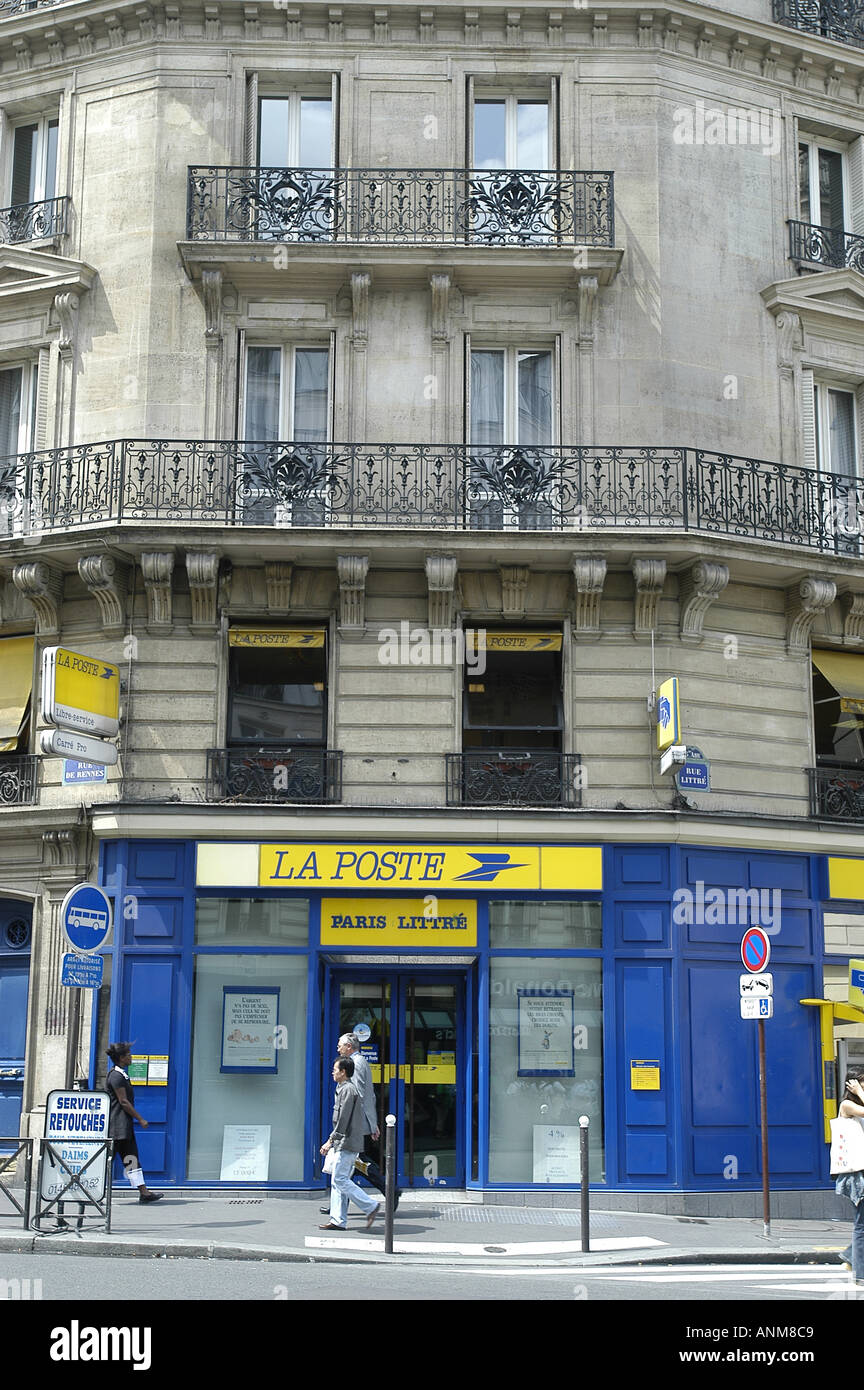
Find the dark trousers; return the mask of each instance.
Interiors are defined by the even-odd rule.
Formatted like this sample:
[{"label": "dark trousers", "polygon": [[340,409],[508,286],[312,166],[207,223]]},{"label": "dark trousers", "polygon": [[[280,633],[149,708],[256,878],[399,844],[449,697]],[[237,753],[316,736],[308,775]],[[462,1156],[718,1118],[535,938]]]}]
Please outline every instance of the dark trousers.
[{"label": "dark trousers", "polygon": [[363,1151],[355,1162],[355,1172],[360,1172],[366,1177],[367,1181],[383,1195],[385,1194],[385,1186],[384,1177],[373,1155],[377,1147],[376,1141],[372,1140],[371,1134],[366,1134],[364,1138],[364,1144]]}]

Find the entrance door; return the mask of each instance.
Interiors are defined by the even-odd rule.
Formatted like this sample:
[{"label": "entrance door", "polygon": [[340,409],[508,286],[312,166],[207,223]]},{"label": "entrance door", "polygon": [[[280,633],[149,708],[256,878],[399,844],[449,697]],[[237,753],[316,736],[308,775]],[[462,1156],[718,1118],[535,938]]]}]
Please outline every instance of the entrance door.
[{"label": "entrance door", "polygon": [[[388,971],[376,972],[334,972],[330,1004],[330,1016],[334,1055],[337,1037],[348,1032],[357,1033],[370,1064],[377,1099],[382,1158],[386,1113],[396,1114],[397,1183],[401,1187],[435,1186],[462,1187],[465,1181],[465,976],[455,973]],[[332,1088],[325,1087],[325,1118],[332,1100]]]},{"label": "entrance door", "polygon": [[[12,1140],[18,1134],[23,1095],[28,989],[29,985],[31,912],[30,904],[6,900],[0,902],[0,1139]],[[0,1152],[8,1152],[13,1145],[0,1143]]]}]

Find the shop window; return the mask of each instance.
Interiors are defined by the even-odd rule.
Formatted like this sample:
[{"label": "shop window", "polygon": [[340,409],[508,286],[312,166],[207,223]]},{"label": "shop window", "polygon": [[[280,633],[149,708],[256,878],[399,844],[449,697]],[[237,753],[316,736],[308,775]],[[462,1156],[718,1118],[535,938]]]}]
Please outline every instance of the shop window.
[{"label": "shop window", "polygon": [[309,900],[303,899],[248,899],[199,898],[196,905],[195,941],[198,945],[264,947],[305,947],[308,943]]},{"label": "shop window", "polygon": [[555,901],[545,899],[534,901],[492,901],[489,905],[490,947],[495,948],[528,946],[543,949],[600,949],[602,945],[602,905],[598,902]]},{"label": "shop window", "polygon": [[485,642],[485,669],[480,673],[477,667],[466,664],[465,691],[463,702],[463,749],[473,749],[561,751],[563,736],[562,665],[562,633],[552,632],[502,630],[481,632],[479,641]]},{"label": "shop window", "polygon": [[864,657],[846,652],[813,651],[813,692],[814,734],[817,763],[828,765],[849,765],[864,768]]},{"label": "shop window", "polygon": [[469,495],[472,526],[478,529],[536,529],[555,525],[559,465],[553,446],[557,436],[556,355],[551,349],[514,346],[481,348],[467,340],[468,374],[466,388],[471,477]]},{"label": "shop window", "polygon": [[229,634],[229,686],[228,743],[233,746],[265,745],[274,747],[298,744],[313,747],[326,746],[326,650],[324,629],[263,629],[259,631],[234,628]]},{"label": "shop window", "polygon": [[256,447],[250,450],[241,481],[240,500],[245,519],[250,523],[289,525],[322,525],[326,517],[330,482],[325,445],[329,434],[331,383],[331,357],[329,345],[248,345],[245,351],[242,411],[244,438]]},{"label": "shop window", "polygon": [[490,967],[490,1125],[489,1180],[494,1183],[579,1184],[579,1117],[588,1115],[590,1175],[593,1182],[605,1181],[602,1096],[602,960],[576,957],[492,957]]}]

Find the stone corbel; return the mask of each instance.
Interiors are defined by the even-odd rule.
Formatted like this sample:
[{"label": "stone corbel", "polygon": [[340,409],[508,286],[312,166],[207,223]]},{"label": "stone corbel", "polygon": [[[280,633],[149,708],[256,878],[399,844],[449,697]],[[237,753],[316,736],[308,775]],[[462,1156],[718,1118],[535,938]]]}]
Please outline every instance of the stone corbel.
[{"label": "stone corbel", "polygon": [[526,595],[530,574],[530,568],[526,566],[508,566],[499,568],[501,585],[502,613],[503,617],[520,619],[524,617]]},{"label": "stone corbel", "polygon": [[222,314],[222,270],[204,268],[202,272],[202,296],[205,312],[205,338],[208,344],[221,343],[223,333]]},{"label": "stone corbel", "polygon": [[12,584],[31,604],[36,612],[36,635],[54,635],[59,633],[63,590],[63,573],[44,562],[28,562],[15,567],[12,573]]},{"label": "stone corbel", "polygon": [[371,285],[371,276],[369,272],[359,271],[351,274],[352,315],[353,319],[353,339],[355,346],[365,346],[368,338],[368,327],[369,297]]},{"label": "stone corbel", "polygon": [[141,566],[147,599],[148,615],[148,629],[164,631],[172,627],[172,579],[174,564],[174,552],[146,552],[141,554]]},{"label": "stone corbel", "polygon": [[45,831],[42,835],[43,849],[43,864],[47,864],[52,867],[75,867],[79,861],[79,833],[74,829]]},{"label": "stone corbel", "polygon": [[217,621],[218,607],[217,603],[220,556],[215,552],[194,551],[185,553],[185,563],[191,598],[191,627],[196,629],[214,627]]},{"label": "stone corbel", "polygon": [[521,11],[516,10],[506,11],[506,41],[509,46],[522,46],[523,42],[522,31],[522,16]]},{"label": "stone corbel", "polygon": [[337,555],[337,571],[339,586],[340,617],[339,621],[340,631],[359,632],[365,629],[365,592],[366,578],[369,566],[369,556],[364,554]]},{"label": "stone corbel", "polygon": [[637,47],[642,48],[648,48],[652,46],[653,42],[654,18],[653,12],[645,12],[639,14],[638,18],[637,37]]},{"label": "stone corbel", "polygon": [[434,9],[421,9],[419,13],[419,35],[421,44],[434,43],[436,39],[436,18]]},{"label": "stone corbel", "polygon": [[815,619],[833,604],[838,589],[834,582],[817,576],[808,576],[797,584],[786,590],[787,650],[792,654],[805,654],[809,652],[811,631]]},{"label": "stone corbel", "polygon": [[704,635],[703,628],[705,617],[711,605],[729,583],[729,568],[725,565],[712,562],[698,561],[681,580],[680,599],[680,635],[682,642],[694,644],[701,643]]},{"label": "stone corbel", "polygon": [[124,630],[126,613],[127,575],[125,567],[119,566],[113,557],[104,553],[99,553],[79,558],[78,571],[81,580],[98,603],[103,631],[116,634]]},{"label": "stone corbel", "polygon": [[449,273],[431,274],[430,282],[432,309],[432,336],[433,342],[446,342],[448,337],[448,313],[450,292],[452,285],[452,280]]},{"label": "stone corbel", "polygon": [[600,553],[573,555],[571,563],[575,585],[575,599],[572,615],[572,630],[574,639],[596,639],[600,633],[600,604],[607,571],[606,556]]},{"label": "stone corbel", "polygon": [[845,614],[844,623],[843,641],[845,645],[857,645],[864,642],[864,592],[857,592],[850,590],[845,590],[840,596],[840,602]]},{"label": "stone corbel", "polygon": [[581,343],[589,343],[593,341],[595,332],[598,283],[598,277],[594,275],[581,275],[578,281],[578,295],[579,339]]},{"label": "stone corbel", "polygon": [[656,627],[659,602],[663,590],[666,574],[666,560],[654,557],[638,557],[633,560],[633,574],[636,588],[635,603],[634,636],[647,637]]},{"label": "stone corbel", "polygon": [[65,292],[54,297],[54,308],[60,324],[60,333],[58,341],[58,346],[62,355],[68,355],[73,351],[77,334],[77,327],[80,302],[79,298],[75,293]]},{"label": "stone corbel", "polygon": [[293,564],[285,562],[272,562],[265,564],[265,573],[267,600],[267,608],[270,613],[287,613],[291,605],[291,590],[293,570]]},{"label": "stone corbel", "polygon": [[793,368],[795,364],[795,356],[803,347],[803,333],[800,315],[787,311],[783,311],[776,316],[778,363],[781,368]]},{"label": "stone corbel", "polygon": [[428,626],[430,630],[452,629],[455,621],[455,603],[458,563],[454,556],[439,554],[428,554],[425,558],[425,568],[428,590]]}]

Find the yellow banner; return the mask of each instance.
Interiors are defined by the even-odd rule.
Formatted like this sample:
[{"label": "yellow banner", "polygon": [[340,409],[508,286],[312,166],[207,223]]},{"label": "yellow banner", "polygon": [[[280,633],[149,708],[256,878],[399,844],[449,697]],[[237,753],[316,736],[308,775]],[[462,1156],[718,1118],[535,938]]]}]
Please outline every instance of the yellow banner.
[{"label": "yellow banner", "polygon": [[323,898],[321,904],[321,943],[329,945],[399,946],[472,947],[477,946],[477,903],[469,899],[437,899],[433,893],[422,898],[386,899]]},{"label": "yellow banner", "polygon": [[562,646],[562,632],[546,632],[507,630],[493,631],[478,629],[474,638],[475,647],[484,648],[488,651],[560,651]]},{"label": "yellow banner", "polygon": [[119,716],[120,678],[119,667],[99,659],[87,656],[62,648],[56,648],[54,690],[54,703],[56,708],[65,707],[84,711],[109,720],[116,720]]},{"label": "yellow banner", "polygon": [[264,629],[242,628],[230,628],[229,633],[229,646],[253,648],[319,648],[324,646],[325,634],[324,629],[292,628],[274,628]]},{"label": "yellow banner", "polygon": [[418,889],[425,893],[448,889],[537,889],[540,885],[540,851],[537,847],[504,849],[498,845],[473,847],[360,844],[338,845],[260,845],[259,887],[336,887],[344,889]]}]

